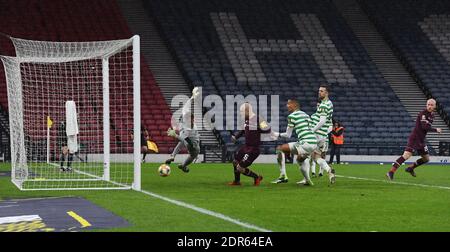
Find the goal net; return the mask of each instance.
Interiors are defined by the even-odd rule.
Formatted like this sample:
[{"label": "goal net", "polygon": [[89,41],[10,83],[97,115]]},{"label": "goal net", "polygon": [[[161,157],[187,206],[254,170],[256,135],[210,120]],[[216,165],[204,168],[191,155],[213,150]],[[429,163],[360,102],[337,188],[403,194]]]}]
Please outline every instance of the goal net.
[{"label": "goal net", "polygon": [[67,190],[90,189],[140,189],[140,70],[139,37],[134,36],[129,39],[108,41],[88,42],[59,42],[37,41],[11,38],[16,50],[16,57],[0,56],[4,65],[7,83],[11,144],[12,182],[22,190]]}]

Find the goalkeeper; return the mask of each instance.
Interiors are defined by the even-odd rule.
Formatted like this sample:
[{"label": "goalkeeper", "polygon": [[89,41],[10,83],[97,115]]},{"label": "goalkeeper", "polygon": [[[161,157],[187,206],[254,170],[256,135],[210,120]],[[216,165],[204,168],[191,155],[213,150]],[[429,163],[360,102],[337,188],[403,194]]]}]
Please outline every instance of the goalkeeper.
[{"label": "goalkeeper", "polygon": [[189,170],[188,165],[192,163],[197,157],[200,151],[199,143],[200,141],[200,137],[196,127],[194,124],[194,115],[191,111],[191,104],[194,99],[198,97],[199,94],[197,86],[193,90],[193,94],[191,98],[187,101],[183,107],[182,112],[182,117],[181,121],[179,125],[179,134],[177,134],[176,130],[170,127],[167,132],[168,136],[175,138],[179,140],[179,142],[173,151],[169,159],[164,162],[168,165],[174,161],[175,157],[183,146],[187,148],[189,155],[184,161],[183,163],[178,166],[178,168],[187,173]]}]

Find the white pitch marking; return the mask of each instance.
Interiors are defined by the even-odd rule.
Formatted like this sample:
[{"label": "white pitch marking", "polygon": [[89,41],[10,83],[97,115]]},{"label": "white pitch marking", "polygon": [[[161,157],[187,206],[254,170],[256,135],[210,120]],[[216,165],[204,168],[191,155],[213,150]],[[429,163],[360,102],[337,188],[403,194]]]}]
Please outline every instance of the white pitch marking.
[{"label": "white pitch marking", "polygon": [[431,185],[422,184],[410,183],[405,182],[391,181],[376,179],[366,178],[356,177],[350,176],[336,175],[336,177],[340,177],[352,179],[361,180],[371,181],[388,183],[395,184],[406,185],[423,187],[434,188],[449,190],[450,190],[450,187],[441,186]]},{"label": "white pitch marking", "polygon": [[[266,229],[256,226],[252,224],[246,223],[222,214],[214,212],[210,210],[205,209],[180,201],[172,199],[150,192],[142,190],[140,190],[140,192],[159,199],[166,201],[179,206],[183,207],[208,215],[236,224],[243,227],[256,230],[262,232],[273,232],[270,230]],[[123,185],[123,184],[110,181],[108,181],[119,185]],[[98,177],[96,176],[94,175],[94,177]]]},{"label": "white pitch marking", "polygon": [[183,207],[208,215],[227,221],[238,225],[247,228],[256,230],[262,232],[273,232],[270,230],[266,229],[256,226],[252,224],[246,223],[222,214],[198,207],[184,202],[172,199],[153,193],[147,191],[141,190],[141,192],[150,196],[166,201],[179,206]]}]

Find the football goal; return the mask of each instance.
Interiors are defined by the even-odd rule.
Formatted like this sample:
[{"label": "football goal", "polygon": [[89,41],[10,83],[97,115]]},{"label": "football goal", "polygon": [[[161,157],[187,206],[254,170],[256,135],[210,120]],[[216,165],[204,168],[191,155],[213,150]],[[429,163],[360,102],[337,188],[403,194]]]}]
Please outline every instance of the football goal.
[{"label": "football goal", "polygon": [[139,35],[131,38],[121,40],[86,42],[59,42],[39,41],[11,38],[15,48],[16,57],[0,56],[4,66],[7,84],[9,121],[10,121],[12,181],[19,189],[25,190],[135,189],[140,191],[140,58]]}]

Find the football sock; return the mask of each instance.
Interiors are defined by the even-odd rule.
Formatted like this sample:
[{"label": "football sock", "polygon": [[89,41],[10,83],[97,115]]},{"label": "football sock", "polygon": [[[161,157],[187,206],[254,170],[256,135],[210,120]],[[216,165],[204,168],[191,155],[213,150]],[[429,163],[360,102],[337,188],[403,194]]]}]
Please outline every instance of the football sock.
[{"label": "football sock", "polygon": [[191,155],[189,155],[182,164],[183,167],[185,167],[192,163],[195,158],[196,157],[194,157]]},{"label": "football sock", "polygon": [[[316,172],[316,163],[313,159],[307,158],[311,161],[309,161],[310,165],[310,169],[313,174],[317,173]],[[321,171],[320,169],[319,172]]]},{"label": "football sock", "polygon": [[280,151],[279,153],[278,151],[277,159],[280,171],[280,176],[282,176],[286,177],[285,158],[285,153],[284,153]]},{"label": "football sock", "polygon": [[63,167],[65,159],[65,157],[62,153],[60,156],[60,166]]},{"label": "football sock", "polygon": [[329,165],[327,163],[323,158],[318,158],[316,161],[318,165],[319,165],[321,170],[325,170],[328,174],[329,173],[331,169]]},{"label": "football sock", "polygon": [[68,154],[68,167],[71,167],[71,164],[73,160],[73,155],[75,154]]},{"label": "football sock", "polygon": [[390,172],[394,172],[395,174],[396,170],[400,167],[399,166],[405,162],[405,158],[404,160],[403,156],[400,156],[395,162],[390,170]]},{"label": "football sock", "polygon": [[256,179],[258,176],[258,175],[248,168],[244,168],[244,172],[243,174],[247,176],[252,177]]},{"label": "football sock", "polygon": [[144,153],[143,154],[143,159],[144,161],[147,154],[146,152]]},{"label": "football sock", "polygon": [[419,159],[415,161],[417,162],[415,162],[410,166],[408,167],[414,169],[419,166],[428,162],[426,161],[422,158]]},{"label": "football sock", "polygon": [[310,158],[308,158],[303,161],[304,162],[299,162],[297,161],[298,164],[301,172],[306,180],[306,181],[310,181],[310,177],[309,173],[310,167]]},{"label": "football sock", "polygon": [[234,169],[234,179],[235,177],[234,181],[236,182],[240,182],[240,172],[237,170],[236,165],[233,165]]}]

